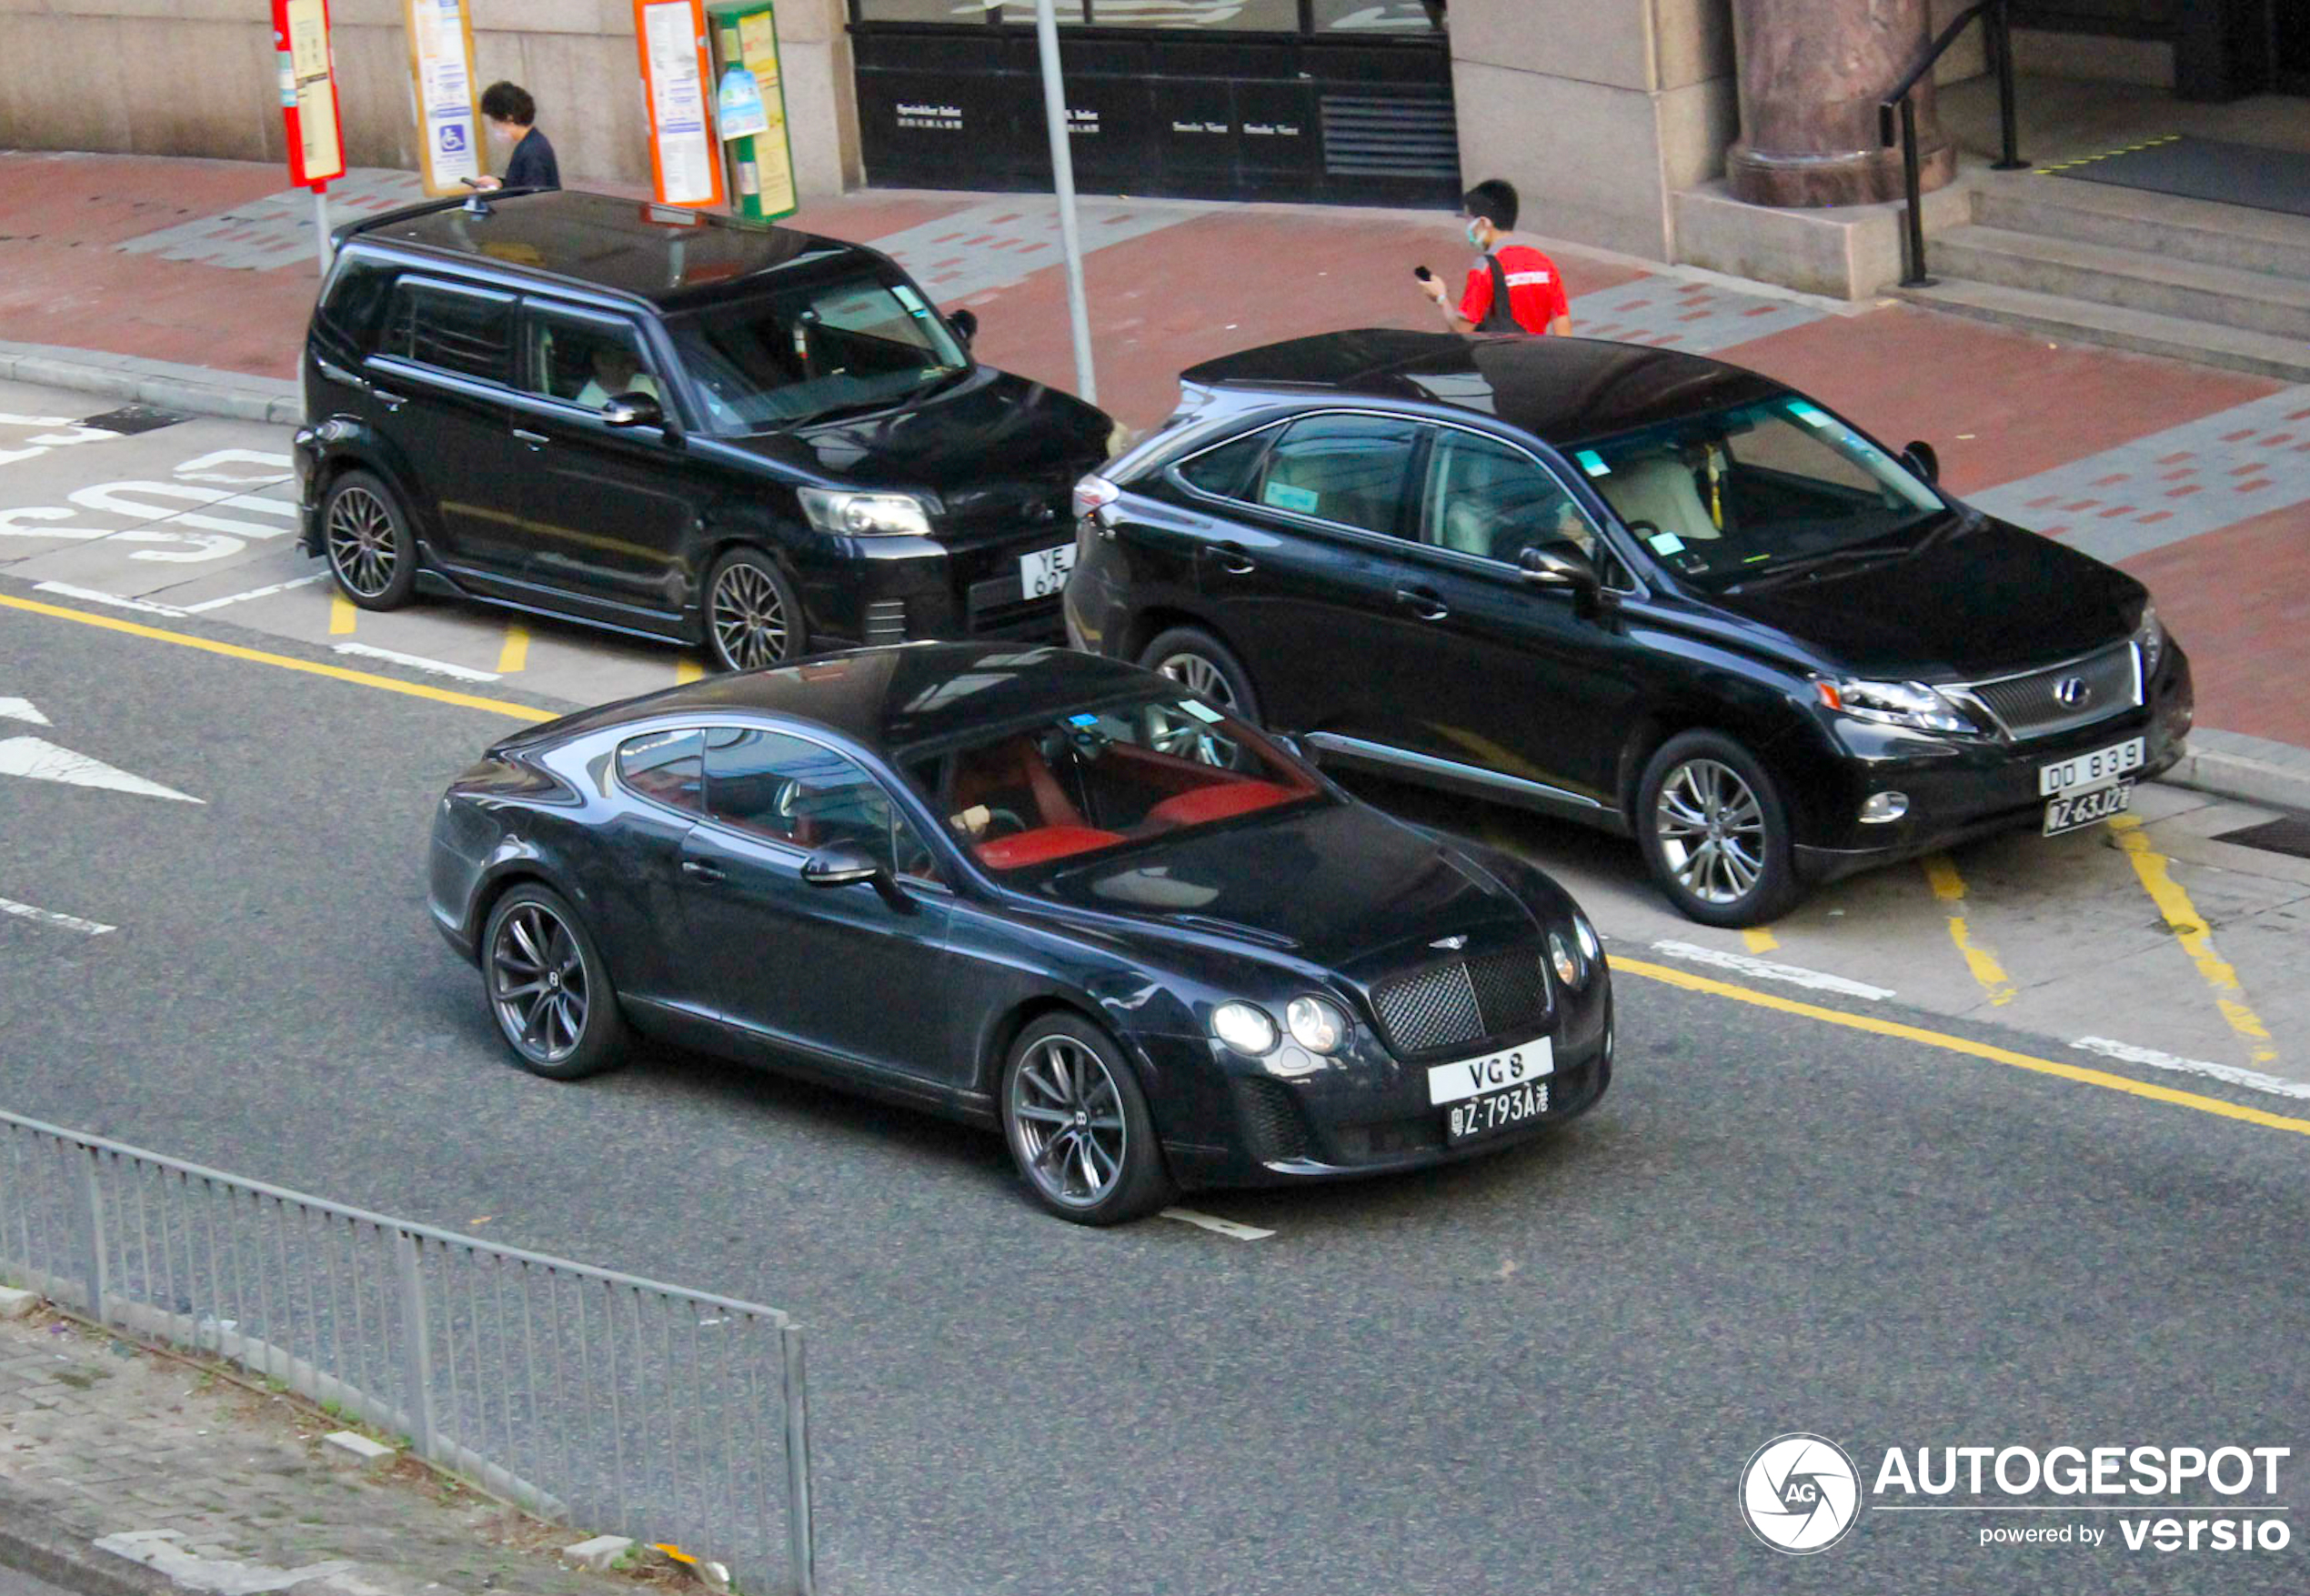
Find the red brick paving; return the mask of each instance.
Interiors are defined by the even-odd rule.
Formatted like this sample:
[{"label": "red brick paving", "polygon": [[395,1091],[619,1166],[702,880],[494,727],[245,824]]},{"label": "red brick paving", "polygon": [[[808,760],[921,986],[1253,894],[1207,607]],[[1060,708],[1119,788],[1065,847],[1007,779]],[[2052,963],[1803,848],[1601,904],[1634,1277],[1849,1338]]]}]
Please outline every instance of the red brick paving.
[{"label": "red brick paving", "polygon": [[2310,503],[2266,515],[2135,557],[2123,567],[2154,589],[2161,616],[2191,655],[2201,724],[2310,748],[2310,697],[2294,688],[2310,637]]},{"label": "red brick paving", "polygon": [[1933,443],[1953,491],[1962,494],[2014,480],[2274,392],[2282,386],[2275,381],[2080,345],[2054,346],[2028,334],[1899,305],[1856,317],[1830,316],[1718,353],[1816,395],[1896,447],[1915,437]]}]

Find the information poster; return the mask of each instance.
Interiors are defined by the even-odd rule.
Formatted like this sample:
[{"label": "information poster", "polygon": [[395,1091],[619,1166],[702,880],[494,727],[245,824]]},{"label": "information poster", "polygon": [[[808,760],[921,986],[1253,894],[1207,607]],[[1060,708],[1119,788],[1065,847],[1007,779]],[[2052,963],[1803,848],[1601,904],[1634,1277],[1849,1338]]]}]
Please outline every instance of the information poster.
[{"label": "information poster", "polygon": [[297,186],[318,188],[345,172],[326,0],[275,0],[274,24],[291,177]]},{"label": "information poster", "polygon": [[754,144],[754,170],[758,186],[759,214],[775,218],[794,212],[798,204],[788,132],[773,11],[766,7],[738,19],[741,60],[757,79],[767,125]]},{"label": "information poster", "polygon": [[650,120],[653,175],[658,200],[668,205],[699,206],[717,205],[722,198],[720,165],[709,125],[710,95],[701,0],[637,0],[637,36],[642,62],[646,103]]},{"label": "information poster", "polygon": [[469,0],[404,0],[417,120],[421,173],[427,194],[438,196],[460,191],[463,179],[481,175],[484,139],[472,65],[473,49]]}]

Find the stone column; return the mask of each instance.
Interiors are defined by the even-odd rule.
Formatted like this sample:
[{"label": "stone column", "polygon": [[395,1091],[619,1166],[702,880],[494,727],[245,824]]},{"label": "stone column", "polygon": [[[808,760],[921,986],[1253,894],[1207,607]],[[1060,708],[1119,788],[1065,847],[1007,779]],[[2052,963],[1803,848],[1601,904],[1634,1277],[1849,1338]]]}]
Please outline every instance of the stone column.
[{"label": "stone column", "polygon": [[[1733,196],[1749,203],[1780,206],[1818,206],[1887,201],[1903,194],[1901,153],[1879,143],[1878,105],[1930,44],[1930,0],[1732,0],[1742,136],[1727,154],[1727,179]],[[1954,175],[1954,147],[1938,127],[1930,75],[1915,91],[1923,190],[1934,190]]]}]

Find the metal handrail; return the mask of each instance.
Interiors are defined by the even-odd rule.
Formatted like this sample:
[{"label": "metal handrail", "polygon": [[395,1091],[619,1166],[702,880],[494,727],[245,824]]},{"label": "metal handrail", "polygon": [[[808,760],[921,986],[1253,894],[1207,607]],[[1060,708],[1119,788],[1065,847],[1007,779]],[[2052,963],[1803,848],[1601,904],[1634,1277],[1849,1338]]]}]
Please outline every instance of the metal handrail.
[{"label": "metal handrail", "polygon": [[1921,201],[1921,167],[1913,91],[1972,22],[1982,19],[1991,65],[1998,80],[2003,153],[1994,170],[2024,169],[2031,164],[2019,156],[2015,91],[2008,0],[1981,0],[1950,21],[1898,85],[1879,103],[1880,144],[1890,148],[1898,141],[1902,148],[1906,206],[1904,288],[1932,286],[1935,280],[1927,275]]}]

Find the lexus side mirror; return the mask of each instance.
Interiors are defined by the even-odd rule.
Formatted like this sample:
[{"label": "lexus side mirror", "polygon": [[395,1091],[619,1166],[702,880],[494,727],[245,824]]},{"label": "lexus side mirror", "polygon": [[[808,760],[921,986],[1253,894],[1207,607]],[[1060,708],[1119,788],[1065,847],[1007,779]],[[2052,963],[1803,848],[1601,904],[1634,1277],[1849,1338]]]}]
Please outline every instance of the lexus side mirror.
[{"label": "lexus side mirror", "polygon": [[974,340],[979,329],[979,320],[974,312],[967,308],[959,308],[948,313],[947,320],[962,343],[968,346]]},{"label": "lexus side mirror", "polygon": [[1903,452],[1902,460],[1914,475],[1928,484],[1937,484],[1939,474],[1938,454],[1930,444],[1920,440],[1909,443]]},{"label": "lexus side mirror", "polygon": [[645,392],[634,391],[613,396],[604,406],[602,414],[605,424],[615,428],[629,428],[642,427],[665,427],[665,415],[659,400]]}]

